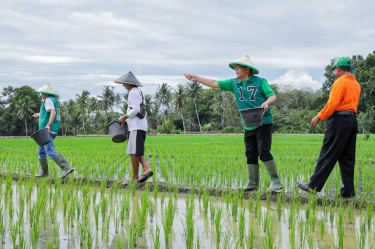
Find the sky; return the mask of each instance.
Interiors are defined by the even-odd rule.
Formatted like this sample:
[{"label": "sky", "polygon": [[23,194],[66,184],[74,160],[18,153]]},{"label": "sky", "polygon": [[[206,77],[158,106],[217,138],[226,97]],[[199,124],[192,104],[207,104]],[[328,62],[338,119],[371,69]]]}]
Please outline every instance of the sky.
[{"label": "sky", "polygon": [[324,69],[336,56],[366,55],[375,50],[375,0],[337,0],[291,1],[269,0],[265,1],[189,0],[139,0],[135,1],[123,0],[32,0],[1,0],[0,17],[0,88],[8,86],[18,87],[27,85],[37,89],[48,83],[58,92],[62,100],[73,99],[84,90],[88,90],[92,96],[102,95],[103,85],[115,85],[115,92],[124,92],[125,88],[112,82],[129,71],[133,72],[143,85],[142,91],[146,94],[153,94],[160,84],[165,83],[174,88],[179,84],[187,83],[182,73],[191,73],[215,79],[236,77],[234,72],[227,64],[241,57],[248,55],[260,72],[259,76],[267,79],[270,83],[282,86],[292,85],[296,89],[310,88],[318,91],[324,80]]}]

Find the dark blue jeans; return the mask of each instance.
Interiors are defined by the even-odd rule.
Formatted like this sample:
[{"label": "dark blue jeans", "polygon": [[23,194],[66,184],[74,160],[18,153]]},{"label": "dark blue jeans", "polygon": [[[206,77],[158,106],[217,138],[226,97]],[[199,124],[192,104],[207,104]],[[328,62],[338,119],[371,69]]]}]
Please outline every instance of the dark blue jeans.
[{"label": "dark blue jeans", "polygon": [[38,151],[39,157],[40,159],[45,158],[48,156],[52,159],[54,159],[58,154],[55,150],[53,141],[57,135],[56,133],[49,133],[50,135],[50,142],[42,147],[40,146],[38,147]]}]

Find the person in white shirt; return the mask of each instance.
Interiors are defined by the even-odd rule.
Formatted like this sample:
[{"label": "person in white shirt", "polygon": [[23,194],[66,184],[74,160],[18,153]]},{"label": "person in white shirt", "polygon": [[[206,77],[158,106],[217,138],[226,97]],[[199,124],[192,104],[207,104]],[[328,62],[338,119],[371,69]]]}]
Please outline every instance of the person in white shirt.
[{"label": "person in white shirt", "polygon": [[[144,97],[142,91],[137,87],[142,87],[142,85],[139,81],[133,74],[130,70],[128,73],[114,81],[116,83],[121,84],[129,91],[128,98],[128,104],[127,113],[123,116],[118,119],[118,122],[122,124],[126,122],[128,126],[128,141],[127,152],[131,157],[133,173],[132,177],[128,179],[121,182],[122,185],[128,185],[131,181],[143,182],[150,178],[153,174],[153,173],[144,155],[144,146],[146,137],[147,129],[147,113],[143,117],[139,114],[141,111],[141,104],[144,103]],[[144,169],[142,174],[139,177],[139,163],[141,163]]]}]

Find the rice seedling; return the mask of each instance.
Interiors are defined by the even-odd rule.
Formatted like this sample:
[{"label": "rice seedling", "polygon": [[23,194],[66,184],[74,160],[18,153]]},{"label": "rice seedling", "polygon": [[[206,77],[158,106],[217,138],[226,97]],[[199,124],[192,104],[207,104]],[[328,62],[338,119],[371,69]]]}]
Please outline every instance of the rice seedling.
[{"label": "rice seedling", "polygon": [[[50,166],[50,178],[38,179],[27,176],[28,172],[37,173],[39,165],[28,158],[34,158],[35,151],[29,149],[32,140],[14,139],[0,140],[0,170],[4,172],[19,173],[18,180],[13,181],[12,173],[0,178],[0,243],[6,248],[37,248],[41,242],[44,248],[131,248],[135,246],[145,248],[320,248],[370,248],[374,244],[373,205],[374,197],[368,191],[372,191],[368,179],[375,179],[368,158],[372,158],[371,146],[358,141],[359,150],[356,161],[363,169],[360,175],[356,170],[356,188],[362,188],[355,200],[343,202],[331,195],[338,188],[337,168],[319,196],[301,194],[297,189],[286,187],[293,185],[297,177],[306,179],[313,169],[316,159],[310,154],[321,146],[321,138],[314,136],[276,136],[273,151],[278,158],[279,169],[287,190],[276,197],[265,193],[269,179],[262,174],[259,190],[255,193],[244,193],[242,189],[230,192],[224,189],[236,189],[247,184],[247,168],[238,166],[244,164],[242,136],[182,137],[155,136],[147,139],[147,153],[155,174],[147,184],[132,184],[124,189],[114,181],[131,174],[129,158],[118,158],[124,149],[107,142],[108,138],[62,138],[57,145],[75,149],[74,153],[67,150],[66,155],[77,170],[66,180],[58,180],[59,168]],[[1,148],[14,146],[18,149],[13,151]],[[204,229],[199,235],[197,227]],[[288,167],[294,164],[304,167]],[[350,223],[355,232],[351,234]],[[203,149],[210,145],[210,151]],[[180,190],[185,193],[181,197]]]}]

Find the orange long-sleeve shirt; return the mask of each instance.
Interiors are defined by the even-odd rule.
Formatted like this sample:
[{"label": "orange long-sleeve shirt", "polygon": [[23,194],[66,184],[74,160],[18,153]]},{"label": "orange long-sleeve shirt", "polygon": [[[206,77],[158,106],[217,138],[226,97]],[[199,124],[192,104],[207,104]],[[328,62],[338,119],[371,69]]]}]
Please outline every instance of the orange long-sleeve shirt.
[{"label": "orange long-sleeve shirt", "polygon": [[345,75],[338,78],[332,85],[330,93],[329,98],[325,106],[318,114],[319,119],[324,121],[325,120],[336,111],[349,111],[357,113],[357,108],[359,101],[361,88],[354,75]]}]

